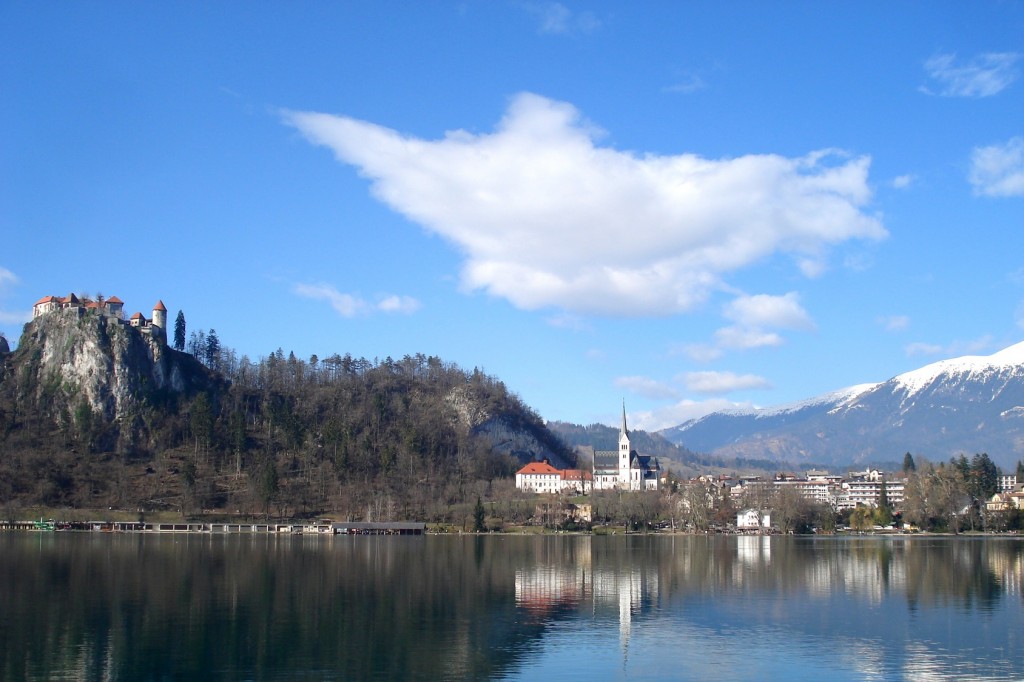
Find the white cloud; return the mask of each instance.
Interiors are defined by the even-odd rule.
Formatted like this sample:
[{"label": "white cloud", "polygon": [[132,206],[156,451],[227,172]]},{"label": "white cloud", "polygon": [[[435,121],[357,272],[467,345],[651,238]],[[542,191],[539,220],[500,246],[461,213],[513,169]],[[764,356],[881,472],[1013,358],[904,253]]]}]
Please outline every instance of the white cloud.
[{"label": "white cloud", "polygon": [[975,148],[972,152],[969,180],[976,195],[1003,197],[1024,196],[1024,137],[1018,136],[1010,139],[1005,145],[995,145]]},{"label": "white cloud", "polygon": [[734,326],[729,326],[717,330],[714,335],[716,343],[723,348],[743,350],[765,347],[774,347],[782,345],[783,339],[779,334],[756,329],[751,329]]},{"label": "white cloud", "polygon": [[616,378],[613,383],[616,388],[623,388],[635,394],[652,399],[674,399],[679,397],[678,391],[674,388],[662,382],[642,376],[626,376]]},{"label": "white cloud", "polygon": [[579,33],[590,33],[600,28],[601,21],[590,11],[574,12],[560,2],[546,2],[544,3],[529,3],[523,6],[538,17],[540,21],[538,31],[543,34],[568,35]]},{"label": "white cloud", "polygon": [[910,319],[907,315],[891,315],[878,318],[878,322],[888,331],[904,331],[909,327]]},{"label": "white cloud", "polygon": [[985,97],[997,94],[1010,85],[1018,76],[1016,65],[1021,55],[1017,53],[986,53],[964,63],[957,63],[956,54],[942,54],[934,56],[925,62],[924,67],[928,75],[935,83],[937,91],[925,86],[920,89],[928,94],[957,97]]},{"label": "white cloud", "polygon": [[928,355],[936,355],[941,353],[944,348],[940,345],[923,342],[915,342],[906,345],[904,349],[907,356]]},{"label": "white cloud", "polygon": [[375,312],[411,314],[417,311],[421,306],[420,302],[412,297],[393,295],[383,295],[375,305],[370,303],[361,297],[346,293],[340,292],[333,286],[326,284],[300,284],[293,285],[293,292],[300,296],[316,300],[326,300],[339,315],[346,318],[350,318]]},{"label": "white cloud", "polygon": [[672,427],[717,411],[735,409],[751,409],[755,407],[750,402],[738,403],[719,398],[703,401],[683,400],[673,405],[649,411],[641,411],[629,414],[629,423],[635,428],[652,432]]},{"label": "white cloud", "polygon": [[904,350],[908,356],[925,355],[936,355],[948,358],[985,353],[992,350],[993,342],[991,335],[985,335],[977,339],[962,341],[955,341],[947,345],[943,345],[924,342],[917,342],[906,345]]},{"label": "white cloud", "polygon": [[566,313],[554,315],[547,318],[547,323],[554,328],[568,329],[574,331],[585,331],[590,329],[589,324],[581,317],[577,315]]},{"label": "white cloud", "polygon": [[32,319],[32,315],[31,311],[12,311],[0,310],[0,324],[23,324],[30,321]]},{"label": "white cloud", "polygon": [[891,186],[896,189],[906,189],[916,182],[916,177],[911,174],[906,174],[895,177],[891,182]]},{"label": "white cloud", "polygon": [[461,279],[464,289],[486,291],[526,310],[554,307],[578,313],[618,315],[666,315],[687,311],[724,285],[723,276],[751,266],[776,253],[790,254],[798,260],[819,257],[824,248],[853,239],[882,239],[888,234],[877,218],[863,211],[871,196],[867,180],[869,158],[848,158],[834,151],[816,152],[797,159],[765,154],[713,161],[690,154],[670,156],[624,152],[596,145],[597,132],[571,105],[527,93],[516,96],[494,134],[449,132],[440,140],[423,140],[356,119],[317,113],[287,112],[284,119],[314,143],[329,147],[340,161],[354,166],[371,181],[373,194],[396,211],[452,242],[466,256]]},{"label": "white cloud", "polygon": [[[23,324],[31,320],[31,311],[12,311],[0,309],[0,324]],[[9,289],[19,284],[20,280],[12,271],[0,266],[0,298],[6,297],[9,293]]]},{"label": "white cloud", "polygon": [[723,394],[738,390],[761,389],[771,388],[771,384],[763,377],[751,374],[738,375],[732,372],[703,371],[699,372],[692,372],[685,375],[685,382],[688,389],[697,393],[710,394]]},{"label": "white cloud", "polygon": [[408,296],[388,295],[378,302],[377,309],[383,312],[394,313],[411,314],[417,311],[421,308],[421,303],[416,299]]},{"label": "white cloud", "polygon": [[696,74],[687,74],[679,80],[671,85],[664,87],[662,92],[671,93],[691,94],[705,88],[706,84],[702,78]]},{"label": "white cloud", "polygon": [[769,327],[799,330],[813,330],[815,326],[808,314],[799,303],[799,295],[794,291],[781,296],[776,296],[764,294],[741,296],[728,303],[723,314],[727,318],[743,326],[756,328]]},{"label": "white cloud", "polygon": [[4,267],[0,267],[0,293],[9,285],[17,284],[19,281],[18,277],[12,272]]},{"label": "white cloud", "polygon": [[723,314],[725,318],[732,320],[735,324],[718,329],[714,334],[714,340],[717,347],[727,349],[746,350],[758,348],[780,346],[785,340],[773,329],[783,329],[803,331],[813,331],[816,326],[805,309],[800,304],[797,292],[790,292],[781,296],[763,294],[739,296],[724,307]]},{"label": "white cloud", "polygon": [[699,344],[689,344],[683,345],[670,349],[670,354],[675,355],[681,353],[686,355],[696,362],[707,363],[715,360],[721,357],[723,353],[721,349],[709,344],[697,343]]}]

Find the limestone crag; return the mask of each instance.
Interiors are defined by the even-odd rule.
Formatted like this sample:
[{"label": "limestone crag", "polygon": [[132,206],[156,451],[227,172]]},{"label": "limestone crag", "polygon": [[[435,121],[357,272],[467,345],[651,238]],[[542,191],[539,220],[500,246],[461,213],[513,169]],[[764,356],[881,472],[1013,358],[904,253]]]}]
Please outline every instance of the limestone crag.
[{"label": "limestone crag", "polygon": [[163,394],[187,394],[210,388],[215,383],[211,374],[191,356],[168,348],[164,331],[160,327],[136,328],[119,319],[75,309],[53,311],[27,324],[17,350],[7,359],[9,377],[18,382],[18,398],[28,401],[59,422],[65,419],[80,405],[87,404],[93,413],[106,423],[133,424],[145,407]]}]

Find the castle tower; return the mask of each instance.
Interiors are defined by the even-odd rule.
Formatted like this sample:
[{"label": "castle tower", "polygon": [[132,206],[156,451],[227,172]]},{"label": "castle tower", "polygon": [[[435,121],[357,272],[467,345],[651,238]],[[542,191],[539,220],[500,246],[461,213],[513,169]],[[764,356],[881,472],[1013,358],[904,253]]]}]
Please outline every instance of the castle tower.
[{"label": "castle tower", "polygon": [[628,484],[630,479],[630,472],[631,446],[627,427],[625,406],[623,401],[622,423],[620,431],[619,446],[619,480],[620,484]]},{"label": "castle tower", "polygon": [[160,299],[154,307],[152,313],[152,325],[158,327],[162,330],[166,330],[167,326],[166,322],[167,310]]}]

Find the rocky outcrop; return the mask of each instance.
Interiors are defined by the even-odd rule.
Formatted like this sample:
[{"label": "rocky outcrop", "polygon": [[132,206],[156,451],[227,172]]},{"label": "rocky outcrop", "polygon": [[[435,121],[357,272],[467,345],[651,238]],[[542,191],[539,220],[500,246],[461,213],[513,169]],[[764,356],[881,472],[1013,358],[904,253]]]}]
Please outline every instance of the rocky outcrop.
[{"label": "rocky outcrop", "polygon": [[66,423],[88,406],[89,418],[113,427],[112,435],[120,441],[133,439],[143,427],[143,416],[149,408],[176,396],[217,389],[218,380],[191,356],[168,348],[163,330],[156,328],[139,329],[118,319],[79,309],[52,311],[27,324],[16,351],[4,358],[3,391],[5,397],[17,400],[59,425]]},{"label": "rocky outcrop", "polygon": [[481,399],[468,385],[452,389],[445,398],[446,402],[455,412],[458,422],[472,434],[486,439],[495,451],[513,457],[523,464],[547,458],[555,467],[570,468],[576,465],[571,452],[540,420],[520,406],[516,410],[509,406],[494,406]]}]

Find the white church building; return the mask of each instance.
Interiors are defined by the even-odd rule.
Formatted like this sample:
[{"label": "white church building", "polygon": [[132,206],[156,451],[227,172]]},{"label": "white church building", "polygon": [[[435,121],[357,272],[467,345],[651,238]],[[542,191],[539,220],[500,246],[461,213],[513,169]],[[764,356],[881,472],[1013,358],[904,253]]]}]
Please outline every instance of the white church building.
[{"label": "white church building", "polygon": [[615,489],[639,491],[644,490],[658,490],[663,472],[657,457],[638,454],[631,446],[624,405],[623,404],[622,422],[617,451],[595,451],[593,462],[593,490],[608,490]]}]

